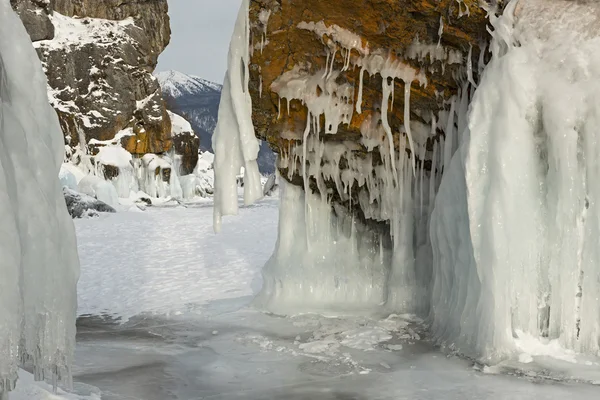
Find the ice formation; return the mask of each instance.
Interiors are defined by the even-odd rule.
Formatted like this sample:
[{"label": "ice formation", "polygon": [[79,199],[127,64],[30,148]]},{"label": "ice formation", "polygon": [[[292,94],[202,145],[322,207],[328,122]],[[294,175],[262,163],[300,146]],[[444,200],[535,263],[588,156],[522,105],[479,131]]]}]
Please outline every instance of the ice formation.
[{"label": "ice formation", "polygon": [[215,149],[215,178],[216,184],[214,196],[214,229],[219,232],[222,216],[237,214],[238,209],[237,186],[237,176],[244,167],[244,200],[246,204],[251,204],[262,197],[262,188],[257,160],[259,149],[259,142],[255,135],[252,120],[252,104],[248,86],[250,77],[248,65],[250,61],[249,42],[249,0],[243,0],[238,16],[230,46],[228,60],[228,70],[225,77],[219,111],[218,123],[213,136],[213,149]]},{"label": "ice formation", "polygon": [[[597,239],[600,232],[599,140],[596,133],[600,118],[600,51],[600,6],[590,2],[511,0],[500,18],[490,11],[492,38],[487,47],[493,56],[486,67],[472,63],[472,47],[467,58],[415,40],[405,57],[462,64],[462,73],[456,76],[460,91],[423,122],[409,120],[411,84],[427,85],[425,74],[386,51],[368,48],[350,32],[320,23],[303,22],[297,27],[328,38],[326,67],[320,70],[298,63],[270,86],[283,102],[299,101],[309,110],[304,132],[283,131],[282,137],[291,143],[281,152],[278,166],[282,174],[279,236],[276,250],[264,269],[264,285],[256,304],[283,315],[317,311],[324,314],[397,312],[418,314],[426,319],[437,342],[487,362],[508,358],[530,360],[545,343],[586,354],[600,355],[600,253]],[[363,78],[366,73],[383,77],[381,113],[368,114],[361,128],[361,143],[328,141],[323,138],[351,121],[354,112],[361,113]],[[409,139],[395,145],[387,114],[396,78],[405,86],[405,125],[401,131]],[[226,136],[235,150],[230,165],[221,160],[221,174],[237,172],[242,161],[236,135]],[[350,65],[359,71],[359,88],[337,83],[337,78]],[[235,192],[221,186],[220,192],[234,206]],[[301,175],[305,190],[284,182]],[[531,341],[539,343],[533,353],[523,354]],[[335,54],[345,51],[342,65],[335,65]],[[458,0],[462,14],[468,15],[468,6]],[[377,160],[359,145],[382,155]],[[238,117],[233,122],[252,124]],[[223,116],[230,115],[227,101]]]},{"label": "ice formation", "polygon": [[36,379],[51,379],[55,386],[60,380],[68,385],[75,341],[76,285],[79,273],[79,266],[74,229],[66,208],[58,176],[64,150],[64,141],[56,113],[47,102],[46,78],[29,36],[7,0],[0,0],[0,226],[3,235],[0,241],[0,338],[0,398],[5,399],[16,383],[18,363],[31,362]]},{"label": "ice formation", "polygon": [[596,4],[561,1],[537,1],[522,2],[516,20],[513,15],[517,2],[511,2],[500,20],[493,18],[492,62],[485,69],[482,80],[472,102],[468,126],[462,138],[461,151],[457,154],[444,177],[436,203],[431,229],[434,253],[433,330],[438,338],[460,349],[494,359],[516,352],[514,339],[527,334],[539,339],[557,339],[563,347],[584,353],[599,354],[600,322],[598,233],[600,229],[600,188],[597,183],[599,153],[597,128],[600,121],[600,102],[598,98],[600,10]]}]

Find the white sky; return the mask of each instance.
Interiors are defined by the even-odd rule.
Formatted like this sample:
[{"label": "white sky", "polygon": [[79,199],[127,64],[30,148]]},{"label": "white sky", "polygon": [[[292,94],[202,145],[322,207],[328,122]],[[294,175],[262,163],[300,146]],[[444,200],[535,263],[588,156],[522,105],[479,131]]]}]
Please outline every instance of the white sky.
[{"label": "white sky", "polygon": [[166,50],[160,55],[157,71],[176,70],[191,75],[196,75],[211,81],[222,83],[226,69],[228,49],[233,28],[242,0],[168,0],[172,34],[170,43]]}]

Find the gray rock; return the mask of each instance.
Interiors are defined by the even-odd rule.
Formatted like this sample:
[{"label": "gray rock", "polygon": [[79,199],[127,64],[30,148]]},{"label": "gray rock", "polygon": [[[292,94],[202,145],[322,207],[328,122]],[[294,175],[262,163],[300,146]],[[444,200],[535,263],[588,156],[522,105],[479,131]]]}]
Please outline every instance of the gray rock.
[{"label": "gray rock", "polygon": [[20,17],[32,41],[50,40],[54,38],[55,29],[49,17],[50,10],[48,1],[40,0],[10,0],[11,5]]},{"label": "gray rock", "polygon": [[92,197],[72,190],[66,187],[63,187],[63,192],[68,211],[72,218],[82,218],[83,216],[96,214],[100,212],[109,213],[114,213],[117,211],[112,207],[103,202]]}]

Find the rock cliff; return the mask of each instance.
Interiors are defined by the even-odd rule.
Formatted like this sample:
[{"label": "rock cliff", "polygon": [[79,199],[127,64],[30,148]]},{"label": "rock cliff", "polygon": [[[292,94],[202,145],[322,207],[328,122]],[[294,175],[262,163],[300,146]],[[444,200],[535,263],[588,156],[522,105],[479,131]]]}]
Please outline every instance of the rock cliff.
[{"label": "rock cliff", "polygon": [[71,148],[86,147],[90,144],[92,154],[96,151],[95,147],[115,138],[132,154],[140,156],[147,153],[163,153],[169,151],[173,145],[171,124],[158,82],[152,75],[160,54],[170,41],[170,30],[167,0],[11,0],[11,4],[20,16],[29,33],[47,74],[49,87],[49,98],[58,115],[67,143]]},{"label": "rock cliff", "polygon": [[[371,157],[373,165],[382,163],[385,156],[381,149],[390,149],[384,144],[392,138],[394,152],[406,151],[417,164],[431,170],[434,149],[443,137],[446,124],[455,124],[452,108],[458,109],[461,97],[468,96],[468,83],[477,80],[478,68],[486,57],[485,46],[488,40],[486,4],[475,0],[341,0],[334,2],[318,0],[251,0],[250,5],[251,48],[250,89],[253,102],[253,119],[257,135],[268,142],[280,155],[279,170],[285,178],[299,185],[310,185],[315,192],[319,190],[319,178],[310,171],[308,180],[303,182],[301,162],[287,162],[294,157],[294,148],[302,147],[305,141],[315,136],[324,145],[342,143],[360,157]],[[349,204],[359,204],[359,188],[344,188],[350,195],[343,195],[338,179],[349,166],[339,154],[335,164],[337,171],[328,173],[325,182],[332,196]],[[324,148],[318,161],[313,160],[308,170],[327,164],[332,152]],[[308,153],[316,151],[315,145],[308,144]]]}]

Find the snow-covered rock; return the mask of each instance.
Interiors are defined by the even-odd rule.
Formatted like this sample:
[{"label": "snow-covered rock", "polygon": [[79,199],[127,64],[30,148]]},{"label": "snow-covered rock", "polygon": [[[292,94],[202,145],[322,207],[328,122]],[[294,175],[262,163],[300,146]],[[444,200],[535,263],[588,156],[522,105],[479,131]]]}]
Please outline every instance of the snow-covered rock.
[{"label": "snow-covered rock", "polygon": [[100,200],[88,195],[78,192],[67,187],[63,187],[64,196],[68,211],[72,218],[81,218],[85,216],[90,216],[97,215],[98,212],[113,213],[117,212],[114,208]]},{"label": "snow-covered rock", "polygon": [[92,139],[103,141],[113,139],[117,133],[131,127],[133,135],[120,138],[123,146],[133,154],[158,153],[168,151],[171,146],[171,129],[158,81],[150,74],[157,64],[158,56],[171,40],[166,0],[143,2],[132,0],[60,0],[54,1],[10,0],[13,7],[19,12],[43,63],[48,79],[48,94],[50,102],[56,110],[65,136],[71,147],[84,147]]},{"label": "snow-covered rock", "polygon": [[176,155],[180,157],[180,162],[178,167],[178,174],[185,175],[192,173],[198,161],[198,154],[200,141],[190,123],[183,117],[170,111],[168,111],[172,124],[173,148]]}]

